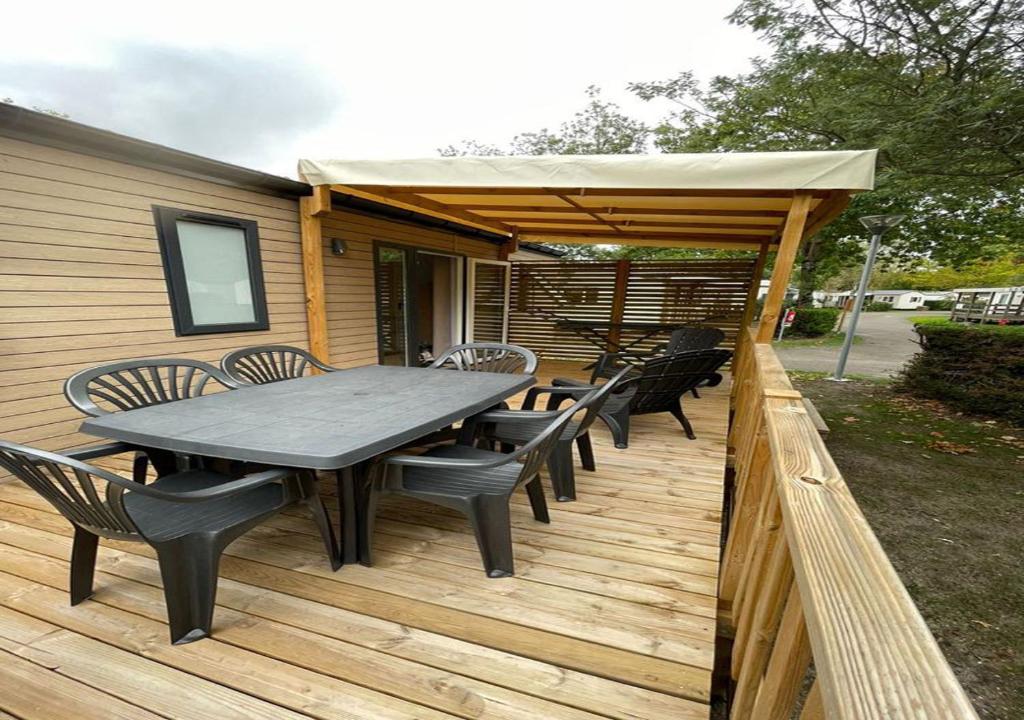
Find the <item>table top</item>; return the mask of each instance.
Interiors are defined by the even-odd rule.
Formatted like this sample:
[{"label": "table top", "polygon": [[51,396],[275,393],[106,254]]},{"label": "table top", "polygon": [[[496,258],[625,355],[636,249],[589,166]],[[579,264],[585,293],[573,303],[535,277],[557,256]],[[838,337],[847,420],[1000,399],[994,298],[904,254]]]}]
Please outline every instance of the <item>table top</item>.
[{"label": "table top", "polygon": [[81,432],[145,447],[156,448],[187,454],[301,468],[335,469],[349,466],[395,448],[482,411],[531,386],[536,379],[531,375],[384,366],[368,366],[224,392],[86,419],[81,426]]}]

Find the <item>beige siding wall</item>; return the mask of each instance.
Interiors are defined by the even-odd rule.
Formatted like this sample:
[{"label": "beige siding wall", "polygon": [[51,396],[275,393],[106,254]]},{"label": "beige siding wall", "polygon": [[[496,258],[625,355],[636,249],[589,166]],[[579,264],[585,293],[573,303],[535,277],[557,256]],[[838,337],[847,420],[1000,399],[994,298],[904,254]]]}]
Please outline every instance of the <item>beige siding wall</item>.
[{"label": "beige siding wall", "polygon": [[[375,240],[460,254],[470,257],[497,259],[499,246],[491,243],[464,237],[455,234],[367,216],[335,209],[323,222],[325,288],[331,363],[341,367],[377,363],[376,312],[373,290],[373,244]],[[334,256],[330,250],[330,240],[335,237],[344,239],[348,249],[343,256]]]},{"label": "beige siding wall", "polygon": [[[249,344],[276,342],[306,346],[308,337],[305,315],[296,201],[0,137],[0,437],[53,450],[89,441],[75,432],[82,417],[62,397],[62,382],[81,368],[133,357],[164,356],[188,357],[215,363],[228,350]],[[258,223],[271,330],[260,332],[175,337],[151,208],[153,203],[252,219]]]},{"label": "beige siding wall", "polygon": [[[165,356],[187,357],[214,363],[227,351],[248,344],[278,343],[308,347],[302,275],[297,201],[276,196],[0,137],[0,438],[53,450],[96,440],[75,433],[82,417],[62,397],[62,382],[79,369],[130,358]],[[151,207],[155,204],[246,218],[258,223],[271,327],[270,331],[175,337]],[[382,240],[488,258],[497,257],[497,246],[444,232],[337,210],[324,220],[326,298],[332,362],[345,367],[377,362],[376,327],[372,269],[372,241]],[[345,257],[330,254],[330,237],[343,237],[349,245]]]}]

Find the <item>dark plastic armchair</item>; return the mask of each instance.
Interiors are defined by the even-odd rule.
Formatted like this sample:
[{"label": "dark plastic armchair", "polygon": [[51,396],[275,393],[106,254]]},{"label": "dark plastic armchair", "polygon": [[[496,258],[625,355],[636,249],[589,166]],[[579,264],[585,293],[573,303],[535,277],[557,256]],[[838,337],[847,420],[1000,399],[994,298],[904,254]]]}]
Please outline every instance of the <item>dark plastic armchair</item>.
[{"label": "dark plastic armchair", "polygon": [[225,374],[240,385],[259,385],[302,377],[315,368],[323,372],[333,372],[338,369],[320,362],[310,353],[300,348],[283,345],[267,345],[243,348],[227,354],[221,359],[221,367]]},{"label": "dark plastic armchair", "polygon": [[[471,442],[478,434],[488,441],[500,443],[502,452],[513,453],[515,447],[524,445],[539,434],[558,415],[557,411],[535,411],[538,396],[551,393],[561,397],[585,398],[592,390],[597,390],[580,421],[570,421],[563,430],[561,436],[547,459],[547,465],[553,492],[558,502],[576,500],[574,464],[572,448],[575,441],[580,457],[581,465],[585,470],[594,471],[596,467],[589,429],[618,385],[632,370],[626,367],[601,386],[583,386],[576,388],[553,386],[535,386],[529,389],[520,411],[499,411],[486,413],[468,421],[463,436]],[[477,424],[482,430],[477,434],[472,424]]]},{"label": "dark plastic armchair", "polygon": [[[651,359],[625,376],[598,414],[611,431],[617,448],[628,448],[630,416],[670,412],[680,423],[689,439],[696,439],[693,429],[682,408],[682,396],[699,386],[717,386],[722,379],[719,369],[733,354],[724,348],[680,352]],[[566,378],[555,378],[552,385],[565,388],[586,386],[586,383]],[[569,396],[552,395],[548,407],[554,409]],[[602,357],[594,374],[606,370],[602,366],[606,359]]]},{"label": "dark plastic armchair", "polygon": [[[630,366],[636,367],[653,358],[685,351],[711,349],[715,348],[725,340],[725,333],[718,328],[698,326],[683,326],[675,329],[671,334],[667,343],[657,345],[648,352],[630,352],[606,353],[603,357],[605,362],[599,375],[596,364],[590,382],[595,383],[598,378],[611,378],[621,367]],[[695,388],[692,393],[697,397],[697,392]]]},{"label": "dark plastic armchair", "polygon": [[71,605],[76,605],[92,595],[98,538],[145,542],[156,551],[164,587],[171,641],[181,645],[210,635],[216,595],[219,560],[224,549],[242,534],[288,506],[305,503],[318,526],[333,569],[341,566],[331,524],[317,490],[314,474],[277,468],[237,479],[202,470],[189,470],[164,476],[146,486],[94,466],[85,461],[125,452],[128,447],[118,442],[56,454],[0,440],[0,465],[42,495],[75,527],[70,572]]},{"label": "dark plastic armchair", "polygon": [[[415,456],[399,455],[386,458],[372,468],[366,521],[363,525],[363,544],[370,562],[374,518],[379,497],[386,494],[407,496],[457,510],[469,517],[487,575],[493,578],[514,575],[514,565],[509,504],[512,493],[523,484],[526,488],[535,519],[545,523],[550,521],[539,472],[577,412],[587,409],[600,392],[595,389],[562,413],[552,413],[541,431],[514,454],[504,454],[465,445],[442,445]],[[477,422],[519,422],[522,414],[500,410],[484,412]]]},{"label": "dark plastic armchair", "polygon": [[[128,360],[87,369],[72,375],[64,384],[64,394],[70,404],[83,413],[95,417],[114,412],[126,411],[201,396],[208,391],[233,388],[238,385],[215,367],[201,361],[173,358]],[[133,478],[138,482],[145,482],[148,462],[152,463],[159,477],[179,470],[180,460],[187,464],[189,460],[164,451],[150,450],[136,453],[133,469]]]}]

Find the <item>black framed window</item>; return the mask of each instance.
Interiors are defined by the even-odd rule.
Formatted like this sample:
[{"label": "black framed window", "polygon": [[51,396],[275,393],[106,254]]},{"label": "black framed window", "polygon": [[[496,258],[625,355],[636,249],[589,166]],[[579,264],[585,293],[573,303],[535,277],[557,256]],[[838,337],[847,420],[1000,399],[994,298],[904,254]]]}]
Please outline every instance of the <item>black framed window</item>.
[{"label": "black framed window", "polygon": [[260,254],[257,223],[253,221],[166,207],[153,206],[176,334],[185,335],[267,330],[269,326]]}]

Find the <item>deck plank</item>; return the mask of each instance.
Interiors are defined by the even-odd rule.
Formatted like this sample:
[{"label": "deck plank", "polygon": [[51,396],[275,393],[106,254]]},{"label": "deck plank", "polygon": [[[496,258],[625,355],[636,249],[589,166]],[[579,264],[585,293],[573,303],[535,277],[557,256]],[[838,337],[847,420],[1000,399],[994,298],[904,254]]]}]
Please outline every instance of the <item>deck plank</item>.
[{"label": "deck plank", "polygon": [[[231,545],[223,561],[214,638],[177,649],[167,643],[159,573],[151,551],[140,543],[101,542],[95,598],[70,609],[65,592],[71,528],[43,499],[17,483],[0,483],[0,650],[42,676],[110,698],[164,717],[199,717],[175,705],[175,684],[211,707],[233,698],[237,715],[293,717],[329,717],[600,718],[707,718],[715,633],[716,593],[728,402],[728,383],[684,402],[699,439],[687,441],[670,415],[635,418],[629,450],[616,450],[602,425],[593,431],[598,471],[577,470],[578,502],[551,504],[552,524],[535,523],[525,498],[515,497],[512,510],[516,576],[497,580],[484,577],[468,522],[452,512],[406,499],[385,498],[378,523],[373,568],[353,566],[332,574],[324,561],[315,530],[300,508],[282,514]],[[570,376],[574,368],[547,364],[541,372]],[[120,676],[143,680],[136,689],[117,683]],[[322,490],[333,509],[333,483],[326,481]]]}]

